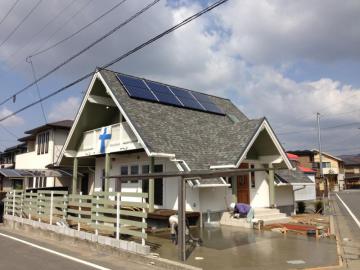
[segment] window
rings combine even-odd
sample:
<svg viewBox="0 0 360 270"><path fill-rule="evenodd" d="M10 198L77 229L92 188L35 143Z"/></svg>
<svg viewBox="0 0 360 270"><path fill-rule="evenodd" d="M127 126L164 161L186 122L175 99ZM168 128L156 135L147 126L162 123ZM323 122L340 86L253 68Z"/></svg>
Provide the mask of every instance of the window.
<svg viewBox="0 0 360 270"><path fill-rule="evenodd" d="M120 168L121 172L121 175L128 175L128 166L121 166L121 170Z"/></svg>
<svg viewBox="0 0 360 270"><path fill-rule="evenodd" d="M255 188L256 183L255 180L255 171L251 171L250 173L251 187L251 188ZM250 168L253 169L255 169L255 165L253 164L251 164Z"/></svg>
<svg viewBox="0 0 360 270"><path fill-rule="evenodd" d="M154 203L157 205L162 205L163 203L163 179L161 178L156 178L154 181ZM149 180L143 180L142 183L142 191L146 193L150 192L149 191ZM158 165L154 165L154 171L155 173L159 173L163 172L163 165L161 164L156 164ZM142 173L149 173L149 165L145 165L141 167L143 169ZM147 197L146 202L148 202L148 198Z"/></svg>
<svg viewBox="0 0 360 270"><path fill-rule="evenodd" d="M139 174L139 166L138 165L134 165L132 166L131 167L131 175L135 175Z"/></svg>
<svg viewBox="0 0 360 270"><path fill-rule="evenodd" d="M49 149L49 132L44 132L46 133L42 133L38 134L37 141L37 154L39 155L48 153Z"/></svg>
<svg viewBox="0 0 360 270"><path fill-rule="evenodd" d="M329 162L322 162L322 168L331 168L331 163ZM320 168L320 163L317 163L317 168Z"/></svg>

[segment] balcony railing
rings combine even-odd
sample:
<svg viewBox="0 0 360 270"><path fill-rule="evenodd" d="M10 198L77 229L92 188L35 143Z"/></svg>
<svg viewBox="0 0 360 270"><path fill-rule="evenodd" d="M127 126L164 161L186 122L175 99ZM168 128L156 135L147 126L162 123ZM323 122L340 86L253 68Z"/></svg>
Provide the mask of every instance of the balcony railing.
<svg viewBox="0 0 360 270"><path fill-rule="evenodd" d="M122 123L118 123L113 125L107 126L107 134L111 133L111 137L106 142L106 152L115 152L131 150L142 148L135 135L132 131L127 122ZM91 155L100 154L100 148L101 140L100 138L102 127L95 129L84 132L81 144L77 156L86 156Z"/></svg>

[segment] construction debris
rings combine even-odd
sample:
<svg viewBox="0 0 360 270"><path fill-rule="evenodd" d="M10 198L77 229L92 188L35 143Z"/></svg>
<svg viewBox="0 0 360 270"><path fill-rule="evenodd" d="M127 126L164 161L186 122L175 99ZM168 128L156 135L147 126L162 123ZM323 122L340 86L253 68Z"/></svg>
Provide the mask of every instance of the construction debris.
<svg viewBox="0 0 360 270"><path fill-rule="evenodd" d="M264 226L264 230L270 230L275 232L279 232L285 234L289 233L287 232L319 238L330 237L330 220L329 216L325 216L318 214L302 214L300 215L296 215L291 217L291 221L287 223L272 224Z"/></svg>

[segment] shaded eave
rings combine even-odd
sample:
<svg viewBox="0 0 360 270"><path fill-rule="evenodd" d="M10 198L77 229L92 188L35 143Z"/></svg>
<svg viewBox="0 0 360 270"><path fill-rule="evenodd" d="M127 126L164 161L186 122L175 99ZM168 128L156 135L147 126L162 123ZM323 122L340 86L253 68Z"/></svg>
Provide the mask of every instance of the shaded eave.
<svg viewBox="0 0 360 270"><path fill-rule="evenodd" d="M33 134L53 128L66 129L66 130L70 129L72 125L72 121L70 120L64 120L62 121L55 122L53 123L49 123L35 128L24 132L26 134Z"/></svg>

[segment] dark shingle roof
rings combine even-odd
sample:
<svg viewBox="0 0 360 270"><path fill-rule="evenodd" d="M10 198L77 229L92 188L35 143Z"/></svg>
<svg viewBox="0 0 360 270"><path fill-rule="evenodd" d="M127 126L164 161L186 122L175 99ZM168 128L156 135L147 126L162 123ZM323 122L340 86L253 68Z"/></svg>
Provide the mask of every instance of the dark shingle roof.
<svg viewBox="0 0 360 270"><path fill-rule="evenodd" d="M291 170L279 170L275 172L275 177L278 182L283 182L291 184L299 184L310 183L314 183L308 176L301 172L296 170L295 171Z"/></svg>
<svg viewBox="0 0 360 270"><path fill-rule="evenodd" d="M49 123L46 124L35 128L24 132L26 134L34 134L45 130L51 128L57 128L70 129L73 123L73 121L71 120L63 120L61 121L60 121Z"/></svg>
<svg viewBox="0 0 360 270"><path fill-rule="evenodd" d="M130 98L116 77L116 73L108 70L99 71L109 87L150 151L156 153L160 153L175 154L177 159L181 159L185 161L192 170L197 169L208 169L210 165L221 165L236 164L246 147L264 119L249 120L230 100L213 96L208 97L228 115L232 115L233 120L228 116L219 115L151 102ZM238 119L238 122L234 122L234 117Z"/></svg>

